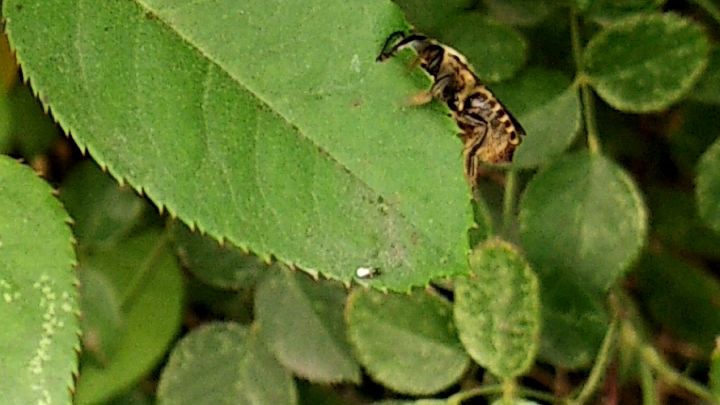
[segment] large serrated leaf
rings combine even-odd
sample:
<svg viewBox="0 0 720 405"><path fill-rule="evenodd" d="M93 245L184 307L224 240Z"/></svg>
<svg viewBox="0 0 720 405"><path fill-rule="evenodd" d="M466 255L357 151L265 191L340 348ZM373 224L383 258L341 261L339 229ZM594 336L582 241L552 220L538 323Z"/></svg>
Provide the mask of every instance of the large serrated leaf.
<svg viewBox="0 0 720 405"><path fill-rule="evenodd" d="M62 0L10 1L2 3L8 32L26 76L63 127L111 173L143 191L160 206L217 238L227 238L236 245L336 279L349 280L360 265L382 268L385 275L378 283L402 291L435 277L465 272L466 232L471 223L470 194L463 176L459 142L454 138L455 126L437 107L399 108L408 95L427 88L428 82L419 71L408 76L400 59L379 65L374 61L387 34L404 27L397 7L384 0L340 2L325 0L306 1L194 2L190 1L102 2Z"/></svg>
<svg viewBox="0 0 720 405"><path fill-rule="evenodd" d="M292 405L297 403L297 393L291 374L278 363L264 346L256 330L233 323L213 323L201 327L184 337L171 353L168 363L161 376L158 388L158 403L162 405L231 405L272 405L283 404Z"/></svg>
<svg viewBox="0 0 720 405"><path fill-rule="evenodd" d="M372 290L357 289L350 295L346 309L346 318L348 325L348 337L354 348L358 359L372 377L385 386L402 393L418 395L427 395L441 391L457 381L465 371L470 362L457 337L450 304L443 298L434 294L417 291L409 296L397 294L385 294Z"/></svg>
<svg viewBox="0 0 720 405"><path fill-rule="evenodd" d="M545 270L553 272L567 272L564 277L572 277L575 285L583 285L590 291L605 291L619 279L638 256L645 241L647 230L647 215L643 200L636 185L626 172L605 157L582 153L563 157L534 177L525 190L520 206L521 237L529 260L534 266L543 280Z"/></svg>
<svg viewBox="0 0 720 405"><path fill-rule="evenodd" d="M72 404L71 391L75 385L73 375L78 369L77 354L79 343L77 284L74 268L75 260L72 235L67 224L68 215L53 196L51 187L39 178L27 167L5 156L0 156L0 249L0 292L3 299L0 305L0 317L4 325L0 329L0 366L3 371L0 386L3 402L10 404L35 404L39 403Z"/></svg>
<svg viewBox="0 0 720 405"><path fill-rule="evenodd" d="M343 312L344 304L347 294L342 286L312 281L307 275L285 269L279 269L277 273L267 275L259 286L256 294L255 305L256 320L260 326L262 338L269 349L283 365L301 377L314 382L330 383L349 382L360 383L360 367L353 357L347 340Z"/></svg>
<svg viewBox="0 0 720 405"><path fill-rule="evenodd" d="M469 256L470 276L457 279L455 295L454 318L457 326L460 339L474 360L501 379L511 379L521 375L529 369L533 362L539 346L540 328L540 301L538 280L528 265L511 244L497 240L493 240L474 250Z"/></svg>
<svg viewBox="0 0 720 405"><path fill-rule="evenodd" d="M584 54L584 64L592 84L603 99L614 108L627 112L649 112L661 110L678 101L685 92L690 90L700 76L708 61L709 42L700 25L672 13L660 14L638 15L621 20L605 29L590 40Z"/></svg>

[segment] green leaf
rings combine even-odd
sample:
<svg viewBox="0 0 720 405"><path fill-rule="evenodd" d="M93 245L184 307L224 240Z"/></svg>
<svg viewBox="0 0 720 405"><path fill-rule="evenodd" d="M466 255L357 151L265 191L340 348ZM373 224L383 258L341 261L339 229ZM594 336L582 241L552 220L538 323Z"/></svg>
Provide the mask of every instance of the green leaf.
<svg viewBox="0 0 720 405"><path fill-rule="evenodd" d="M297 392L291 374L278 363L264 346L256 330L232 323L211 323L196 329L182 339L173 350L161 376L158 388L158 404L163 405L221 405L225 404L242 405L270 405L285 404L292 405L297 403Z"/></svg>
<svg viewBox="0 0 720 405"><path fill-rule="evenodd" d="M720 284L714 276L703 269L696 267L667 255L645 254L637 267L637 288L642 301L651 314L654 320L675 336L691 344L707 356L715 345L715 339L720 333L720 314L715 303L720 299Z"/></svg>
<svg viewBox="0 0 720 405"><path fill-rule="evenodd" d="M528 185L520 204L520 216L521 236L528 259L541 278L546 278L542 271L559 272L566 271L565 277L571 277L577 285L585 285L589 290L604 291L618 280L637 257L645 241L647 229L647 216L644 203L637 187L627 173L610 160L601 156L582 153L561 158L534 177Z"/></svg>
<svg viewBox="0 0 720 405"><path fill-rule="evenodd" d="M414 395L429 395L440 391L457 382L469 365L469 359L458 339L452 319L452 307L444 298L428 292L417 291L410 295L385 294L372 290L356 289L349 297L346 309L349 339L355 350L359 361L376 381L398 392Z"/></svg>
<svg viewBox="0 0 720 405"><path fill-rule="evenodd" d="M458 15L454 22L439 39L455 48L465 55L479 77L485 81L496 82L510 78L525 64L527 45L523 37L518 31L511 27L486 18L477 13L466 12Z"/></svg>
<svg viewBox="0 0 720 405"><path fill-rule="evenodd" d="M402 10L405 17L416 30L432 37L440 38L443 34L447 32L448 28L454 25L459 14L466 13L473 5L476 0L399 0L394 1Z"/></svg>
<svg viewBox="0 0 720 405"><path fill-rule="evenodd" d="M147 202L127 187L120 187L107 173L103 173L97 166L90 161L86 161L74 168L60 188L60 198L73 220L73 230L81 248L91 248L95 245L103 244L109 246L121 240L138 227L145 224L143 213L151 208Z"/></svg>
<svg viewBox="0 0 720 405"><path fill-rule="evenodd" d="M546 162L567 148L576 136L580 125L580 108L576 89L569 78L558 71L539 68L527 68L511 80L493 85L493 90L525 129L528 134L514 156L513 164L520 167L533 167Z"/></svg>
<svg viewBox="0 0 720 405"><path fill-rule="evenodd" d="M173 227L173 235L178 254L184 266L202 281L212 286L225 289L238 289L244 287L252 287L268 269L269 266L253 255L247 254L232 246L228 245L221 246L218 242L207 235L201 235L197 232L191 232L186 226L176 223Z"/></svg>
<svg viewBox="0 0 720 405"><path fill-rule="evenodd" d="M718 140L703 154L698 165L695 191L700 218L710 227L720 233L720 174L720 140Z"/></svg>
<svg viewBox="0 0 720 405"><path fill-rule="evenodd" d="M0 382L3 403L30 404L43 403L70 404L74 381L73 374L78 372L77 352L80 343L78 320L77 281L74 271L75 257L72 234L67 224L68 217L61 205L53 196L51 187L27 167L5 156L0 156L0 247L0 291L3 297L0 314L3 324L0 330L0 351L2 358L3 377Z"/></svg>
<svg viewBox="0 0 720 405"><path fill-rule="evenodd" d="M91 363L84 363L75 398L76 404L91 404L101 402L123 391L151 371L164 354L180 328L182 305L183 284L177 262L167 245L167 236L155 231L148 231L118 243L94 249L92 253L80 258L80 271L92 270L99 271L110 280L119 295L125 321L125 332L115 353L102 367ZM109 305L103 301L85 302L87 310L93 312L108 311L98 308L88 308ZM79 246L81 252L86 250Z"/></svg>
<svg viewBox="0 0 720 405"><path fill-rule="evenodd" d="M588 366L594 359L605 335L609 324L609 319L605 306L604 295L590 291L588 287L572 277L572 272L568 270L534 268L535 272L540 276L543 335L539 356L545 362L570 369L575 369Z"/></svg>
<svg viewBox="0 0 720 405"><path fill-rule="evenodd" d="M559 2L547 0L484 0L483 2L487 9L488 14L497 20L502 21L508 24L528 26L536 24L546 18L556 9L560 6Z"/></svg>
<svg viewBox="0 0 720 405"><path fill-rule="evenodd" d="M710 54L709 63L703 75L693 90L688 96L688 98L698 101L714 104L720 104L720 93L718 90L720 87L720 47L714 46Z"/></svg>
<svg viewBox="0 0 720 405"><path fill-rule="evenodd" d="M306 275L283 268L265 277L258 288L255 301L255 313L265 344L279 362L299 376L314 382L332 383L347 382L360 383L361 376L359 366L353 357L347 340L343 312L343 308L347 293L343 286L313 281Z"/></svg>
<svg viewBox="0 0 720 405"><path fill-rule="evenodd" d="M469 257L471 271L469 276L456 279L454 317L458 330L460 339L472 358L496 376L504 380L515 378L525 373L533 363L539 346L540 328L540 304L538 280L526 262L513 246L500 240L493 240L474 250Z"/></svg>
<svg viewBox="0 0 720 405"><path fill-rule="evenodd" d="M527 133L514 158L513 165L524 168L537 166L548 162L568 148L575 138L580 128L581 121L580 103L578 97L577 90L574 86L569 88L559 96L540 107L522 115L520 121Z"/></svg>
<svg viewBox="0 0 720 405"><path fill-rule="evenodd" d="M648 12L658 9L666 0L589 0L589 7L585 10L585 14L596 21L606 25L618 20L640 12Z"/></svg>
<svg viewBox="0 0 720 405"><path fill-rule="evenodd" d="M709 47L708 40L701 26L686 19L671 13L662 14L638 15L621 20L598 33L587 45L584 55L584 65L590 81L598 93L608 104L621 111L643 113L662 110L679 100L686 92L692 88L707 64Z"/></svg>
<svg viewBox="0 0 720 405"><path fill-rule="evenodd" d="M229 4L210 2L104 2L100 4L67 0L3 1L7 31L26 75L58 121L112 175L143 191L157 205L208 234L254 252L265 259L272 256L310 272L349 282L358 266L383 268L385 275L377 285L403 291L434 278L466 272L467 230L471 225L470 192L464 178L455 125L439 105L408 108L400 106L409 95L428 89L428 79L418 69L408 76L404 65L406 56L381 64L374 61L388 34L406 26L397 7L384 0L337 2L328 0L254 1ZM43 35L37 35L36 27L43 27Z"/></svg>
<svg viewBox="0 0 720 405"><path fill-rule="evenodd" d="M115 354L122 340L124 332L124 316L117 290L107 276L95 269L86 267L80 269L79 274L82 290L81 300L82 314L81 320L83 349L83 356L89 356L101 367L106 364Z"/></svg>

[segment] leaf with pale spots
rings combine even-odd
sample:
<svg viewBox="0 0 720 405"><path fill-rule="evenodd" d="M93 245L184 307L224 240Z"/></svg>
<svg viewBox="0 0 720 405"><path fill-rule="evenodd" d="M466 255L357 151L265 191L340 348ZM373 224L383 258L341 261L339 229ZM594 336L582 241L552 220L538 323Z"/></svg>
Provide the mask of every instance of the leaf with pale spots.
<svg viewBox="0 0 720 405"><path fill-rule="evenodd" d="M78 369L77 352L80 344L78 315L77 282L74 269L75 259L72 234L68 225L68 215L53 195L53 190L29 168L8 157L0 156L0 247L0 317L4 325L0 329L0 350L4 372L0 382L3 404L30 404L47 403L70 404L74 380L73 375Z"/></svg>

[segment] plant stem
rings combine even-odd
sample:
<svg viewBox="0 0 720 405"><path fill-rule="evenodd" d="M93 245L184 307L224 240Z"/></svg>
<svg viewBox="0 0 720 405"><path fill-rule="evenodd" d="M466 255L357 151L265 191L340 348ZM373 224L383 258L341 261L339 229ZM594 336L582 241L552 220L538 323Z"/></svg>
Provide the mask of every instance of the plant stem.
<svg viewBox="0 0 720 405"><path fill-rule="evenodd" d="M714 397L710 391L700 384L691 379L686 377L670 366L664 360L655 349L654 347L643 344L638 348L643 362L646 362L648 366L655 370L659 379L670 385L674 385L682 388L709 403L713 403L717 404Z"/></svg>
<svg viewBox="0 0 720 405"><path fill-rule="evenodd" d="M657 405L658 403L654 377L650 368L646 363L642 362L639 364L640 372L643 401L642 403L645 405Z"/></svg>
<svg viewBox="0 0 720 405"><path fill-rule="evenodd" d="M719 8L709 0L690 0L704 10L714 18L719 25L720 23L720 8Z"/></svg>
<svg viewBox="0 0 720 405"><path fill-rule="evenodd" d="M498 395L503 393L503 387L497 384L486 386L459 392L453 395L447 399L447 405L461 405L465 400L479 396ZM543 401L554 403L561 403L562 399L556 397L551 394L521 387L516 387L516 394L521 397L526 398L532 398Z"/></svg>
<svg viewBox="0 0 720 405"><path fill-rule="evenodd" d="M573 57L576 65L577 77L575 83L580 89L582 99L583 111L583 118L587 134L587 141L590 152L594 154L601 154L601 149L598 134L595 112L593 95L588 83L588 77L584 70L583 57L583 49L582 49L578 14L575 8L571 7L570 15L571 37Z"/></svg>
<svg viewBox="0 0 720 405"><path fill-rule="evenodd" d="M597 389L603 378L614 351L617 332L619 323L616 315L614 315L602 343L594 364L587 381L575 399L567 402L569 404L583 404L588 401Z"/></svg>
<svg viewBox="0 0 720 405"><path fill-rule="evenodd" d="M507 174L503 200L503 230L506 237L509 235L514 216L515 202L517 183L517 172L515 169L511 169Z"/></svg>

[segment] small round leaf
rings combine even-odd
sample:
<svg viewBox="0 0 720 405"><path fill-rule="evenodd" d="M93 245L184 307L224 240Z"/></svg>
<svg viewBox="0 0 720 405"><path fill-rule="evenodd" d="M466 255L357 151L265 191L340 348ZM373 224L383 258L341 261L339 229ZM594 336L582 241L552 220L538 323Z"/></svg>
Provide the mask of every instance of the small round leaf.
<svg viewBox="0 0 720 405"><path fill-rule="evenodd" d="M206 405L267 405L286 404L291 405L297 403L297 393L291 374L278 363L264 346L256 331L234 323L213 323L196 329L181 340L172 352L167 365L163 371L158 388L158 404L163 405L181 405L185 404Z"/></svg>
<svg viewBox="0 0 720 405"><path fill-rule="evenodd" d="M469 255L470 275L456 280L454 316L460 339L474 360L494 374L503 379L510 379L521 375L530 368L538 351L540 332L540 302L538 281L528 265L511 244L494 239L475 250Z"/></svg>
<svg viewBox="0 0 720 405"><path fill-rule="evenodd" d="M346 318L348 325L348 335L359 360L375 380L392 389L402 393L416 395L429 395L440 391L457 382L469 364L469 359L458 339L452 319L452 307L446 300L434 294L416 291L411 295L385 294L372 290L357 289L350 296L346 309Z"/></svg>
<svg viewBox="0 0 720 405"><path fill-rule="evenodd" d="M343 317L343 307L347 294L343 287L329 282L321 283L313 280L307 275L281 268L266 277L258 288L255 301L255 311L265 344L282 364L300 376L314 382L335 383L346 381L359 383L361 378L359 366L352 355L350 346L347 341L345 324Z"/></svg>
<svg viewBox="0 0 720 405"><path fill-rule="evenodd" d="M644 243L647 230L647 216L644 203L637 187L628 174L614 163L601 156L582 153L561 158L530 181L520 204L520 218L521 236L528 259L536 269L567 269L567 277L572 277L577 285L585 285L591 290L604 291L616 282L637 257Z"/></svg>
<svg viewBox="0 0 720 405"><path fill-rule="evenodd" d="M664 14L637 15L620 21L603 30L588 43L584 56L584 64L591 83L596 89L598 93L608 104L621 111L642 113L662 110L680 99L683 94L692 87L700 76L708 61L709 42L701 27L688 19L669 13Z"/></svg>

